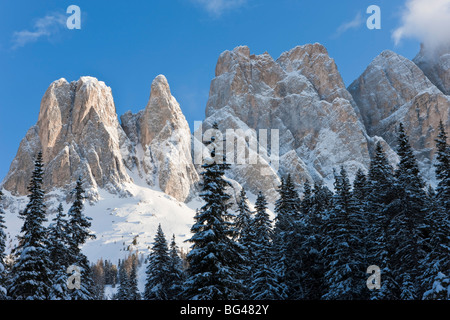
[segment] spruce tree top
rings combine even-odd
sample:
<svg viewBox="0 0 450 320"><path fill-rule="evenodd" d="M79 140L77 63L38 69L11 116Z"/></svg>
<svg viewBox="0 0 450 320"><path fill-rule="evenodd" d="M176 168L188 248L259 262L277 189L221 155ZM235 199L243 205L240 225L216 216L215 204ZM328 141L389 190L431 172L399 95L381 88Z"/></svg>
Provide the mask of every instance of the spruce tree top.
<svg viewBox="0 0 450 320"><path fill-rule="evenodd" d="M398 144L397 153L400 159L396 173L395 172L396 176L402 184L413 186L420 189L424 187L424 183L420 177L420 172L418 164L411 147L409 141L408 137L405 131L402 122L399 126L398 140Z"/></svg>
<svg viewBox="0 0 450 320"><path fill-rule="evenodd" d="M449 146L447 143L447 135L443 124L441 119L439 126L439 133L436 140L437 154L436 175L438 179L442 180L450 178L450 151Z"/></svg>
<svg viewBox="0 0 450 320"><path fill-rule="evenodd" d="M20 238L23 240L28 239L28 245L35 246L40 246L45 233L45 228L42 224L47 221L46 214L46 207L44 203L44 192L42 189L43 177L43 167L42 152L39 152L37 156L36 156L34 169L32 173L32 177L28 188L29 192L28 199L29 197L29 202L23 212L20 213L21 218L24 219L24 223L20 232L26 233Z"/></svg>
<svg viewBox="0 0 450 320"><path fill-rule="evenodd" d="M83 186L82 178L80 176L76 182L76 186L74 190L75 195L75 199L68 213L69 219L69 224L71 229L72 237L72 248L78 248L82 245L89 239L94 239L95 235L91 234L89 229L91 226L91 218L84 215L83 212L84 207L83 203L85 199L85 192Z"/></svg>
<svg viewBox="0 0 450 320"><path fill-rule="evenodd" d="M6 247L6 235L4 231L6 229L5 224L3 206L3 202L4 196L2 191L0 189L0 274L3 272L4 268L5 249ZM1 297L1 292L0 295Z"/></svg>

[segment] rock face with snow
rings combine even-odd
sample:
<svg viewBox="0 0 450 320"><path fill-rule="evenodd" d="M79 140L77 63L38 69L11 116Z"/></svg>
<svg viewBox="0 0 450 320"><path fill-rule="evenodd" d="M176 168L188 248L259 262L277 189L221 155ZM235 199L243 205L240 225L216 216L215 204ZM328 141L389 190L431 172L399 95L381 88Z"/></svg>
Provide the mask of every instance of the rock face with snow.
<svg viewBox="0 0 450 320"><path fill-rule="evenodd" d="M279 176L289 173L293 175L296 182L301 185L304 181L323 180L330 183L333 178L333 169L343 165L353 174L359 168L367 168L369 161L369 143L364 126L360 120L359 112L352 97L345 87L334 60L329 57L325 48L319 44L311 44L297 47L281 55L276 61L269 54L251 55L248 47L242 46L220 54L216 68L216 76L212 81L206 111L206 124L217 122L224 133L226 129L279 130L279 168L271 175L249 174L250 167L234 164L231 172L232 177L253 192L260 190L273 194L273 188L279 184ZM261 161L261 166L269 165Z"/></svg>
<svg viewBox="0 0 450 320"><path fill-rule="evenodd" d="M450 95L449 55L445 51L439 53L438 59L432 60L423 48L413 62L391 51L385 51L375 58L359 78L346 88L335 63L323 46L316 43L296 47L284 53L276 61L267 53L255 56L246 45L223 52L218 59L206 109L206 117L201 127L192 135L178 102L172 95L167 79L159 74L152 83L149 101L144 109L136 113L127 112L118 119L111 91L103 82L91 77L83 77L71 84L62 78L52 83L42 99L38 121L26 134L2 186L14 195L26 195L36 153L42 150L45 164L44 187L47 191L71 188L71 184L81 175L94 195L100 188L112 193L126 194L133 179L142 179L150 187L158 189L180 201L189 201L197 189L203 156L207 153L203 135L216 122L226 141L227 159L232 165L227 175L233 193L238 193L238 188L243 187L254 194L262 190L272 203L277 197L276 190L283 175L290 174L299 187L305 182L323 182L331 187L334 179L333 170L343 166L347 169L351 178L359 168L368 169L371 153L376 142L382 143L391 161L395 164L397 156L392 150L396 145L398 123L403 122L423 167L430 172L439 120L443 121L450 132ZM200 160L196 147L200 144Z"/></svg>
<svg viewBox="0 0 450 320"><path fill-rule="evenodd" d="M450 46L446 46L438 48L431 50L422 45L419 53L413 60L419 67L434 85L439 89L446 95L450 95Z"/></svg>
<svg viewBox="0 0 450 320"><path fill-rule="evenodd" d="M83 247L91 262L99 258L122 259L133 249L146 250L159 224L182 241L189 238L189 228L197 209L203 204L196 195L203 156L209 156L206 133L216 121L228 146L233 146L225 156L232 165L225 178L230 184L228 190L233 199L238 199L239 189L245 187L252 201L259 190L263 191L272 205L278 197L277 191L282 175L291 174L300 192L303 181L323 182L332 188L333 170L345 165L351 179L358 168L368 168L374 145L380 141L392 165L399 161L395 151L398 123L403 122L426 177L432 179L432 161L439 120L443 122L450 133L450 55L444 51L431 58L423 47L413 62L389 50L381 53L349 87L345 87L335 63L321 44L310 44L294 48L274 60L269 54L253 55L245 45L222 53L219 57L206 108L206 117L200 128L192 134L178 103L172 95L166 78L160 74L152 81L149 101L144 109L136 113L126 112L119 122L110 88L96 78L84 77L70 83L63 79L53 82L44 94L37 123L28 130L0 187L6 189L6 220L9 232L8 250L12 249L21 224L17 212L25 207L27 190L37 152L42 151L45 164L44 191L65 194L72 189L75 180L81 175L91 198L98 201L85 208L87 216L93 217L92 230L97 236ZM49 209L56 208L56 200L46 201Z"/></svg>
<svg viewBox="0 0 450 320"><path fill-rule="evenodd" d="M427 177L432 172L431 162L435 149L435 141L439 120L443 121L448 131L450 127L449 117L450 107L450 97L439 90L421 69L413 62L391 51L385 51L376 57L359 78L348 87L358 106L367 131L371 135L378 135L384 138L390 146L395 147L397 143L396 139L399 122L403 123L410 138L410 143L415 150ZM441 74L445 74L444 69Z"/></svg>
<svg viewBox="0 0 450 320"><path fill-rule="evenodd" d="M192 185L199 179L191 161L189 128L176 100L171 95L167 81L164 76L158 76L152 84L150 101L144 110L135 115L128 113L122 117L123 127L119 123L111 91L103 82L91 77L81 77L78 81L69 83L64 78L53 82L44 94L37 124L30 128L20 145L17 154L3 183L3 187L15 195L26 195L36 153L42 150L44 163L44 188L48 191L61 189L68 191L79 176L83 178L92 199L95 199L99 188L115 193L127 195L127 184L133 181L129 173L135 170L144 177L151 186L159 186L163 191L181 201L186 200Z"/></svg>
<svg viewBox="0 0 450 320"><path fill-rule="evenodd" d="M106 189L112 192L119 192L123 190L122 185L130 180L123 162L123 157L120 151L120 144L126 137L118 121L111 91L103 82L91 77L81 77L78 81L69 83L64 79L59 79L51 84L42 98L38 121L27 133L21 143L16 156L11 165L10 170L3 183L4 188L16 195L22 195L26 194L36 154L42 150L45 169L43 186L47 191L60 188L66 189L71 182L82 176L88 186L95 190L97 187Z"/></svg>
<svg viewBox="0 0 450 320"><path fill-rule="evenodd" d="M190 129L177 101L171 94L167 80L163 75L159 75L152 83L151 88L150 98L145 109L136 114L127 111L121 118L123 127L134 146L133 156L134 160L132 165L150 186L158 186L164 192L180 201L185 201L190 194L192 188L199 179L197 172L193 164L191 153L191 134Z"/></svg>

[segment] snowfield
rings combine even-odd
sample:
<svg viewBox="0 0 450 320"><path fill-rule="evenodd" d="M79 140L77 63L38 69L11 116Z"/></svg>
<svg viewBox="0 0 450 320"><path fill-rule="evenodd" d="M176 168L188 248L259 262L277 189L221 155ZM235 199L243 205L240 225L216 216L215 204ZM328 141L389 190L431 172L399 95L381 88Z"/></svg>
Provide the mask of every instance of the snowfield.
<svg viewBox="0 0 450 320"><path fill-rule="evenodd" d="M84 214L92 219L91 231L97 238L88 241L82 248L91 263L95 263L98 259L103 258L115 263L120 259L127 257L130 253L138 251L147 256L158 226L160 223L168 241L175 235L178 246L186 252L191 244L184 241L190 238L190 228L194 221L195 210L201 206L200 199L195 198L187 204L180 202L156 188L151 188L146 184L139 185L140 180L136 179L134 183L127 184L126 188L132 194L131 198L113 194L101 189L98 190L99 198L93 205L86 201L84 208ZM10 193L5 191L6 198L16 203L5 210L5 217L7 229L8 245L7 251L10 252L17 242L16 237L19 233L23 223L18 214L28 203L28 197L12 197ZM56 209L57 203L53 201L46 203L48 209ZM72 204L62 202L66 213ZM49 214L47 224L54 218L54 214Z"/></svg>
<svg viewBox="0 0 450 320"><path fill-rule="evenodd" d="M121 198L100 190L100 200L93 206L86 206L84 213L93 219L91 228L97 239L89 240L82 249L90 261L94 262L101 257L106 258L112 261L125 257L130 253L130 248L146 254L153 241L159 223L169 241L174 233L179 247L185 250L189 247L189 243L184 243L185 240L190 238L190 228L194 221L195 207L195 201L188 206L159 191L133 185L133 197L127 198ZM132 245L134 239L136 239L136 245Z"/></svg>
<svg viewBox="0 0 450 320"><path fill-rule="evenodd" d="M144 262L138 269L138 288L142 294L146 279L146 261L155 237L158 225L160 224L168 242L175 236L178 247L186 254L192 243L186 242L192 235L190 231L196 210L201 208L203 202L199 196L194 197L187 203L181 202L163 192L157 187L151 187L136 173L129 171L130 176L134 179L132 183L124 184L124 189L128 192L120 194L112 194L106 190L97 189L98 196L95 202L84 201L84 215L91 218L91 232L97 237L87 241L82 250L93 265L100 259L107 260L117 265L119 259L123 259L134 253L139 253ZM22 228L23 220L19 218L19 212L24 209L28 202L28 196L16 197L12 196L10 192L4 190L5 197L8 205L5 211L5 216L7 239L6 253L9 254L17 244L17 236ZM46 202L47 212L54 212L59 203L56 199L63 199L66 195L59 191L52 191L49 198ZM117 289L118 284L113 289L109 284L105 289L105 297L110 300ZM250 210L254 210L256 196L250 192L247 192ZM46 225L50 224L57 213L49 213ZM67 213L72 203L63 202L64 212ZM269 204L268 213L274 219L273 204ZM226 178L233 185L234 180ZM230 209L230 213L234 213L234 209ZM125 198L124 194L132 195Z"/></svg>
<svg viewBox="0 0 450 320"><path fill-rule="evenodd" d="M200 199L194 199L188 204L182 203L158 190L152 189L147 186L134 184L130 184L126 186L132 197L123 197L111 194L104 190L98 190L100 195L99 200L92 205L85 201L84 214L92 219L90 228L96 239L88 240L82 249L91 263L96 263L99 259L108 260L117 265L118 260L137 252L143 255L144 260L148 256L159 224L160 224L169 242L175 233L177 245L185 252L189 249L190 243L184 241L191 237L190 228L194 221L195 210L201 206ZM28 197L13 197L6 190L5 194L9 199L13 199L17 204L5 210L5 215L7 238L7 255L17 243L17 236L20 232L23 222L19 217L18 212L24 208L28 202ZM142 264L138 270L138 289L143 293L146 276L146 264ZM105 296L110 299L117 289L106 285ZM66 213L72 204L63 203ZM49 214L47 225L54 218L55 214ZM52 208L58 204L47 203L47 206Z"/></svg>

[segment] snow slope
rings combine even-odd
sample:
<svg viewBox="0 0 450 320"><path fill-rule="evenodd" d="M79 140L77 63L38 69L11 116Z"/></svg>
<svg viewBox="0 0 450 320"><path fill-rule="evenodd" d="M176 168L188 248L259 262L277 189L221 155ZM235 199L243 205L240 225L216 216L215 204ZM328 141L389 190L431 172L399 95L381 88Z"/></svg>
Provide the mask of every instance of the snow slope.
<svg viewBox="0 0 450 320"><path fill-rule="evenodd" d="M147 256L159 223L169 241L175 233L177 245L186 252L190 244L184 241L190 238L190 228L194 221L195 210L201 206L200 199L195 198L187 204L178 201L174 198L155 188L151 188L137 176L133 176L134 183L128 183L125 187L133 196L125 197L99 189L99 198L97 202L90 204L86 202L84 210L85 215L91 218L91 230L97 239L88 240L83 249L89 260L94 263L101 258L110 260L114 263L127 256L132 252L137 250ZM23 222L19 217L18 212L24 208L28 201L27 197L13 197L6 190L5 194L9 201L16 202L5 210L9 253L17 242L16 237L19 233ZM54 199L46 203L49 210L58 205ZM63 203L64 208L67 212L71 204ZM49 214L48 223L52 220L55 214ZM137 243L135 246L130 246L135 238Z"/></svg>
<svg viewBox="0 0 450 320"><path fill-rule="evenodd" d="M169 243L174 233L178 247L187 253L191 244L184 241L191 237L190 229L193 223L196 210L202 206L202 200L197 196L187 203L180 202L155 187L151 187L136 173L129 171L128 173L134 181L123 186L133 196L125 197L116 194L112 194L105 190L98 189L99 197L98 201L91 203L85 202L84 214L92 219L91 232L96 235L96 239L88 240L82 249L91 263L96 263L99 259L108 260L117 265L119 259L123 259L136 252L143 255L144 260L148 256L159 224L160 223ZM19 233L23 223L18 214L28 203L28 197L15 197L5 190L5 195L9 205L5 211L5 217L7 229L7 253L9 253L17 243L16 237ZM146 277L146 265L145 260L138 270L138 287L141 293L144 289ZM64 198L65 194L61 192L53 192L46 204L49 211L56 208L58 204L57 197ZM250 210L254 210L253 204L257 198L253 193L247 192ZM111 298L118 289L107 286L105 290L105 296ZM273 205L270 203L268 211L273 220ZM72 204L62 202L66 213ZM48 214L48 224L53 219L55 214ZM135 245L132 243L136 238ZM227 179L232 183L231 179Z"/></svg>

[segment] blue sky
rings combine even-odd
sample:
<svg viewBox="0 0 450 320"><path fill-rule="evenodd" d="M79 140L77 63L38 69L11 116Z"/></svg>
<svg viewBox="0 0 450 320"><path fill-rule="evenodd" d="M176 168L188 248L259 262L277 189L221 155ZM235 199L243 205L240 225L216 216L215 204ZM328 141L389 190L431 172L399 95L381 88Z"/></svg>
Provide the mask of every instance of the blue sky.
<svg viewBox="0 0 450 320"><path fill-rule="evenodd" d="M1 0L0 5L0 148L2 152L0 163L0 182L6 174L22 139L29 128L36 123L42 96L51 82L62 77L71 82L85 75L94 76L111 87L119 116L128 110L136 112L144 108L149 98L151 81L159 74L165 75L191 127L195 120L203 120L210 83L214 76L215 64L220 53L240 45L247 45L255 55L266 51L276 59L283 52L302 44L318 42L326 46L330 56L334 58L347 86L360 75L373 58L387 48L412 59L419 50L419 41L415 39L402 39L397 45L392 37L393 31L401 25L405 1L329 0L276 0L171 0L161 1L51 0L47 1L23 0ZM69 5L78 5L81 10L81 30L70 30L65 27L66 10ZM370 30L366 27L367 9L371 4L381 7L381 30Z"/></svg>

